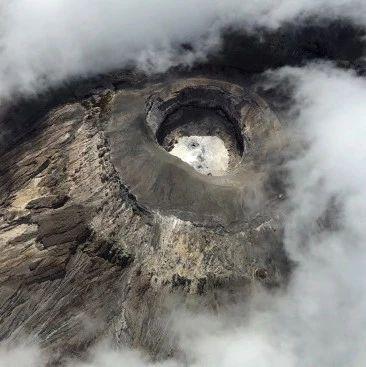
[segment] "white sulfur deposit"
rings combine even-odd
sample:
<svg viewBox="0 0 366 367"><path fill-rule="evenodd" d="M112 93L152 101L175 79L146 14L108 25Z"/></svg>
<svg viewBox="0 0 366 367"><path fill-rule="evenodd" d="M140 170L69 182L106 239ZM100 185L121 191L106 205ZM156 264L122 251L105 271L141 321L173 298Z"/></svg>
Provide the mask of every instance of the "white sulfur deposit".
<svg viewBox="0 0 366 367"><path fill-rule="evenodd" d="M185 136L178 139L178 141L170 153L179 158L190 165L199 172L203 174L217 176L224 175L227 170L229 161L229 155L223 141L216 136Z"/></svg>

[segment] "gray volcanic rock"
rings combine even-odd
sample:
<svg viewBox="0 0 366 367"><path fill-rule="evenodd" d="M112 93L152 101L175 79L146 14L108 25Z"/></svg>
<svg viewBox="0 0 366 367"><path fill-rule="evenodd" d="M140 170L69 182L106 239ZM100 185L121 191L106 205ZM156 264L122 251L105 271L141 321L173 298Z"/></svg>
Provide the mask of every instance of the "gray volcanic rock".
<svg viewBox="0 0 366 367"><path fill-rule="evenodd" d="M171 83L166 81L143 83L136 77L116 89L108 83L99 88L90 87L91 92L76 93L74 101L57 105L33 124L31 133L3 154L0 164L0 253L0 339L14 341L32 335L52 357L51 364L68 357L80 356L90 346L107 336L117 344L144 348L154 356L165 356L175 352L174 339L168 328L170 305L175 302L218 307L221 292L239 290L247 296L256 283L271 287L284 283L289 271L289 264L282 246L282 222L280 208L283 186L279 183L281 152L286 143L278 120L261 98L239 86L211 79L195 78ZM163 138L169 134L194 134L201 129L202 133L223 136L228 149L237 158L226 175L218 177L203 175L167 151ZM186 124L188 119L175 118L173 124L169 124L171 114L187 107L200 109L199 116L218 112L217 128L206 131L207 125Z"/></svg>

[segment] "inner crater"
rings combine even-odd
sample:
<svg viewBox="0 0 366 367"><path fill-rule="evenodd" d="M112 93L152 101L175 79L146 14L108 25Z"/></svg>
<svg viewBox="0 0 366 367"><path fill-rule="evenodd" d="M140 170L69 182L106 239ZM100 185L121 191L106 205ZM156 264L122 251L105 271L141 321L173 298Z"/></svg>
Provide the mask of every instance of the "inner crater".
<svg viewBox="0 0 366 367"><path fill-rule="evenodd" d="M239 163L242 155L240 144L237 139L234 126L229 122L224 114L219 110L207 108L187 106L183 106L167 116L157 131L156 136L158 143L167 151L193 167L197 171L202 174L210 176L221 176L226 174Z"/></svg>

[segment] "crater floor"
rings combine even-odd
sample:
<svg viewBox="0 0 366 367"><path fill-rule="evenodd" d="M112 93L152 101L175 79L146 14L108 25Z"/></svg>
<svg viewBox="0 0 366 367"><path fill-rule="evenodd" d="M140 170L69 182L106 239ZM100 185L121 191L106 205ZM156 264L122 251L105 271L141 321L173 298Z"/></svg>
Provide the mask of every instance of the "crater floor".
<svg viewBox="0 0 366 367"><path fill-rule="evenodd" d="M179 158L190 165L199 172L206 175L217 176L223 175L227 172L229 159L229 154L223 141L216 136L184 136L177 139L177 142L173 145L173 149L169 152L173 155Z"/></svg>

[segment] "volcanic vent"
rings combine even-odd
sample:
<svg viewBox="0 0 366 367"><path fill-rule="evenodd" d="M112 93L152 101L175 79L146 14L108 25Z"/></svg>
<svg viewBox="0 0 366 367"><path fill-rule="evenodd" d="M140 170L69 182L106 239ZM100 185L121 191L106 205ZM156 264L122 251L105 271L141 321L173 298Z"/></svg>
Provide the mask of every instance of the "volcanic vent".
<svg viewBox="0 0 366 367"><path fill-rule="evenodd" d="M238 165L244 152L244 136L239 126L240 122L234 116L230 115L230 106L231 102L228 97L224 98L225 90L208 85L185 87L178 91L176 97L172 98L167 105L163 103L155 108L168 110L156 119L162 119L156 132L156 140L167 151L189 164L197 171L203 174L214 176L221 176L226 174ZM149 113L148 120L153 118Z"/></svg>

